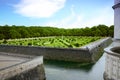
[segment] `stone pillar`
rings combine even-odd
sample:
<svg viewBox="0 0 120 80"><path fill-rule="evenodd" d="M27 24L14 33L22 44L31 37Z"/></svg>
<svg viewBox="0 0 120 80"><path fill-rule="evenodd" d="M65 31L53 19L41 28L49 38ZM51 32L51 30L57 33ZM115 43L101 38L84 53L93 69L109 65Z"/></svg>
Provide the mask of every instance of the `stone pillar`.
<svg viewBox="0 0 120 80"><path fill-rule="evenodd" d="M120 0L114 0L114 7L113 5L114 13L114 27L115 25L114 30L114 39L120 39Z"/></svg>

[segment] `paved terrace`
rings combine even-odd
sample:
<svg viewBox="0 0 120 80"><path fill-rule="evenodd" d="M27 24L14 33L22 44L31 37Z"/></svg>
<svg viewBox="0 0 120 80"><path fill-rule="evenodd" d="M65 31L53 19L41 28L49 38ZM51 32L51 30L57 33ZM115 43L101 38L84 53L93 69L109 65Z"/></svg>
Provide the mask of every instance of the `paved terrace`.
<svg viewBox="0 0 120 80"><path fill-rule="evenodd" d="M17 64L24 62L30 59L27 58L19 57L7 55L0 54L0 70L4 69Z"/></svg>

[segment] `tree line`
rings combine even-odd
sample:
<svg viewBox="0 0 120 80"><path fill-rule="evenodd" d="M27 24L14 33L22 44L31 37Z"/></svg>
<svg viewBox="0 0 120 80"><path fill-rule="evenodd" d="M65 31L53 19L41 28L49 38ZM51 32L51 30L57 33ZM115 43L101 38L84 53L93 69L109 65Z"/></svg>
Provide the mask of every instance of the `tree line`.
<svg viewBox="0 0 120 80"><path fill-rule="evenodd" d="M13 25L11 26L7 25L3 25L5 26L0 26L0 39L13 39L18 38L16 39L23 38L27 38L36 37L40 37L55 36L100 36L104 37L105 36L109 36L113 37L114 30L114 26L113 25L109 26L103 25L94 26L90 28L89 27L83 28L82 28L66 29L53 27L34 26L27 27L25 26L19 26Z"/></svg>

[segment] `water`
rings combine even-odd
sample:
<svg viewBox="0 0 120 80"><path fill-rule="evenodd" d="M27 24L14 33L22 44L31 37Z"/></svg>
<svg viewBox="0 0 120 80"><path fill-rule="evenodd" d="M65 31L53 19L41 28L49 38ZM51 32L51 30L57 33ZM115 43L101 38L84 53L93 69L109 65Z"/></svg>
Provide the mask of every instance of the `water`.
<svg viewBox="0 0 120 80"><path fill-rule="evenodd" d="M45 63L46 80L103 80L103 74L105 66L105 54L95 63L97 64L82 67L78 67L77 65L77 67L72 65L67 66L63 66L67 64L63 63L59 63L55 62L57 63L52 63L52 64L48 62L49 63Z"/></svg>

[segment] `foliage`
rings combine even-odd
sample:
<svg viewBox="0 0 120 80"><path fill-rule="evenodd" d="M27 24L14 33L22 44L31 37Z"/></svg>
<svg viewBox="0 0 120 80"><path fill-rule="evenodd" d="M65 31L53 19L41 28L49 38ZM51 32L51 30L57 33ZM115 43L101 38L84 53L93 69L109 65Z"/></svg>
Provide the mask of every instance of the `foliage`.
<svg viewBox="0 0 120 80"><path fill-rule="evenodd" d="M94 26L90 28L89 27L83 28L66 29L51 27L34 26L27 27L23 26L18 26L12 25L14 26L3 25L5 26L0 26L0 37L1 41L3 39L11 39L26 38L35 37L39 37L54 36L104 36L102 37L106 36L110 36L113 37L114 27L113 25L109 27L105 25L102 25Z"/></svg>
<svg viewBox="0 0 120 80"><path fill-rule="evenodd" d="M3 40L3 43L6 44L7 44L7 40Z"/></svg>

